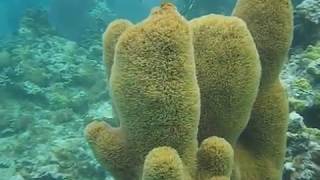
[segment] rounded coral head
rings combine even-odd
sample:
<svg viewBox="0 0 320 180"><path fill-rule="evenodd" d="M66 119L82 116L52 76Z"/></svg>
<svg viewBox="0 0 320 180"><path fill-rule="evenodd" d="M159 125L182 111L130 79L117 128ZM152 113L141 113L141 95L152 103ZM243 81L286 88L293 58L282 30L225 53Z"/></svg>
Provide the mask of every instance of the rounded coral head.
<svg viewBox="0 0 320 180"><path fill-rule="evenodd" d="M230 176L232 171L234 155L233 149L232 147L225 139L217 137L214 136L206 139L203 141L198 152L198 165L200 169L200 171L205 172L207 171L211 174L208 176L213 176L217 178L221 176L221 177L226 176Z"/></svg>
<svg viewBox="0 0 320 180"><path fill-rule="evenodd" d="M183 168L183 164L176 150L170 147L158 147L149 152L149 153L146 157L146 162L145 160L144 166L143 179L146 180L163 180L184 179Z"/></svg>

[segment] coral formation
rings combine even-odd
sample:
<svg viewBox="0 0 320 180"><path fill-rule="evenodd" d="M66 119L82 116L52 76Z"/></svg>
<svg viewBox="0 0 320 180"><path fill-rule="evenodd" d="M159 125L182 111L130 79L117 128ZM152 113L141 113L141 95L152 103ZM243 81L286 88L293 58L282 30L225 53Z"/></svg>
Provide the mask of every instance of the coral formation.
<svg viewBox="0 0 320 180"><path fill-rule="evenodd" d="M102 47L100 42L90 47L85 48L78 44L58 36L49 25L46 18L46 11L31 9L26 12L26 16L22 19L19 31L9 39L0 42L0 113L2 117L0 124L0 169L1 179L63 179L100 180L111 176L100 167L90 151L82 135L79 131L86 124L88 119L105 117L106 111L111 105L107 103L103 106L104 114L97 110L109 98L105 89L105 81L100 81L105 77L103 62L96 60L101 57ZM99 54L93 55L91 47L97 45ZM12 165L7 163L8 160Z"/></svg>
<svg viewBox="0 0 320 180"><path fill-rule="evenodd" d="M184 165L183 170L186 176L195 176L195 163L197 143L196 136L199 116L200 108L199 91L196 79L191 32L187 21L170 5L166 5L161 8L153 11L152 15L145 21L129 29L122 34L116 46L115 55L115 61L112 68L110 83L111 92L117 116L121 123L121 129L113 129L101 123L94 123L88 126L86 131L87 137L98 159L111 170L117 179L136 179L141 178L144 159L147 154L154 148L162 146L170 146L178 152ZM150 158L157 155L152 153Z"/></svg>
<svg viewBox="0 0 320 180"><path fill-rule="evenodd" d="M227 179L231 176L234 160L234 152L232 147L225 139L217 137L212 137L205 139L201 144L199 149L197 153L198 165L198 179L203 180L212 180Z"/></svg>
<svg viewBox="0 0 320 180"><path fill-rule="evenodd" d="M177 151L175 149L168 147L159 147L161 148L156 148L149 152L149 153L146 157L145 163L144 164L142 180L177 180L190 179L185 175L184 170L183 163L180 158Z"/></svg>
<svg viewBox="0 0 320 180"><path fill-rule="evenodd" d="M305 0L300 4L298 5L296 11L299 16L303 16L303 17L311 22L315 23L316 24L320 24L320 14L319 10L320 6L320 1L318 0Z"/></svg>
<svg viewBox="0 0 320 180"><path fill-rule="evenodd" d="M260 65L258 53L253 40L244 22L238 18L213 15L210 15L195 19L190 22L194 35L194 48L197 76L201 94L201 115L198 135L200 143L206 138L212 136L218 136L224 138L234 146L243 130L246 126L248 122L252 106L256 97L260 79Z"/></svg>
<svg viewBox="0 0 320 180"><path fill-rule="evenodd" d="M280 179L281 177L286 144L286 135L288 116L288 107L287 96L283 87L279 79L279 75L283 64L286 60L287 55L291 44L293 31L293 11L290 0L270 0L263 3L259 0L238 0L233 14L238 17L242 18L247 24L256 44L260 57L262 69L262 75L258 95L252 110L251 117L247 126L240 138L235 152L237 168L242 179Z"/></svg>
<svg viewBox="0 0 320 180"><path fill-rule="evenodd" d="M135 16L129 18L138 19L139 13L134 6L128 6L127 0L123 0L123 10L133 10L119 13L104 0L94 0L94 7L88 9L74 19L61 19L71 22L61 29L52 28L53 21L48 22L48 14L52 21L52 9L46 0L1 0L0 5L0 99L0 113L2 117L0 124L0 179L50 179L113 180L109 172L105 171L97 162L80 132L89 121L96 120L104 120L114 127L119 127L118 117L114 117L116 111L109 98L106 88L105 68L101 60L103 49L101 41L101 35L105 29L106 24L126 13ZM320 64L320 45L319 0L292 0L295 7L295 36L294 44L290 51L290 58L283 70L281 77L288 91L289 101L289 129L287 133L287 152L284 164L283 175L284 180L302 179L307 180L320 179L320 164L319 160L320 148L320 80L319 76ZM172 147L162 146L147 152L142 174L143 178L151 177L162 178L157 175L165 175L161 169L167 172L172 169L174 173L166 174L163 179L176 178L185 179L181 173L184 166L181 155ZM209 179L230 179L230 167L235 168L230 164L225 166L216 159L218 154L223 154L215 143L210 147L209 139L202 142L196 156L199 161L196 175L202 175L198 179L215 176ZM233 7L235 0L203 0L195 1L192 7L184 15L189 19L212 13L229 14ZM78 37L79 41L73 42L61 36L70 25L77 23L81 25L71 27L70 35ZM70 7L58 9L64 11L60 16L66 15L70 17L78 12L69 13ZM225 168L224 173L210 174L218 171L210 167ZM176 0L178 9L184 9L182 0ZM271 1L275 4L279 2L270 0L264 1L260 0L256 5L264 7L263 2ZM143 3L150 4L161 0L144 0ZM84 2L77 7L72 7L76 12L79 7L87 8ZM269 20L268 15L258 23L263 24ZM159 151L163 154L171 155L166 159L159 155ZM217 154L206 153L203 149L215 151ZM132 0L129 4L141 3L141 0ZM174 162L167 166L162 166L167 161ZM107 71L111 72L111 65L106 65ZM107 0L111 2L120 2L120 0ZM56 3L69 4L60 0ZM235 153L239 154L239 149L234 149ZM106 39L113 36L105 34ZM114 56L113 52L104 54ZM226 151L231 158L231 151ZM253 170L257 163L252 163ZM240 164L251 164L246 161ZM265 35L265 41L270 37ZM234 171L242 175L241 171ZM80 0L88 2L93 0ZM228 163L233 163L226 158ZM111 47L110 52L115 50Z"/></svg>
<svg viewBox="0 0 320 180"><path fill-rule="evenodd" d="M310 45L304 50L297 50L293 52L289 62L285 67L283 71L281 76L283 80L287 86L289 97L290 108L290 112L295 112L302 116L305 124L309 127L317 128L320 127L319 121L320 117L319 104L319 95L320 93L319 88L320 82L319 75L320 53L319 48L320 46L318 42L314 45Z"/></svg>
<svg viewBox="0 0 320 180"><path fill-rule="evenodd" d="M233 14L241 18L210 15L196 19L188 23L171 4L164 4L152 12L148 19L136 25L123 21L116 22L109 27L105 35L110 34L109 40L104 42L109 54L108 64L112 64L110 80L110 89L116 116L121 123L120 128L114 128L103 122L93 122L86 127L86 137L98 160L118 179L134 179L156 180L161 179L184 180L198 179L202 180L223 179L280 179L285 150L288 110L287 98L279 78L280 71L285 60L291 43L293 26L292 8L289 0L260 2L243 0L239 0ZM118 24L123 25L119 29L114 27ZM198 150L198 141L202 142ZM197 128L200 119L199 133ZM269 20L263 20L267 15ZM251 20L254 18L260 21ZM259 55L262 67L260 66Z"/></svg>
<svg viewBox="0 0 320 180"><path fill-rule="evenodd" d="M304 54L303 53L303 58L304 58L312 60L316 60L320 59L320 42L316 43L315 45L311 45L307 47Z"/></svg>
<svg viewBox="0 0 320 180"><path fill-rule="evenodd" d="M132 25L132 23L126 20L116 20L109 24L107 29L103 35L103 45L104 49L103 54L104 61L107 68L106 70L107 74L107 79L109 80L111 74L111 70L113 63L114 59L114 55L115 47L121 34L128 28Z"/></svg>
<svg viewBox="0 0 320 180"><path fill-rule="evenodd" d="M67 7L70 2L76 4L79 0L67 2L59 0L53 3L62 3L60 17L65 16L64 22L72 22L60 28L52 28L52 25L66 24L60 21L53 24L53 12L48 0L1 0L0 5L0 112L1 116L0 125L0 179L50 179L113 180L112 176L99 165L80 132L89 121L96 120L106 121L115 128L119 126L118 117L114 117L116 112L105 88L109 77L105 78L105 68L101 60L103 49L101 41L101 35L105 29L106 24L124 14L130 14L130 19L141 19L141 15L133 5L142 2L149 5L161 0L131 0L128 5L128 0L123 0L117 8L130 11L117 13L110 3L115 2L119 4L120 0L109 0L106 6L106 0L80 0L82 2L95 2L94 7L90 8L83 3L76 7ZM294 44L290 51L290 58L283 70L281 77L288 91L289 101L289 128L287 134L287 153L285 159L283 173L283 180L299 179L310 180L320 179L320 164L319 160L320 148L320 80L319 76L320 64L320 45L319 0L292 0L295 7L295 36ZM222 147L231 147L223 138L212 137L202 142L196 156L199 160L196 176L201 175L198 179L203 179L213 176L209 179L223 180L230 179L230 167L235 168L230 160L234 160L231 155L232 151L221 152ZM154 149L146 153L142 173L142 178L171 179L169 178L185 179L183 170L184 166L181 155L175 148L163 146ZM229 14L233 7L235 0L203 0L195 1L192 7L184 15L189 19L212 13ZM69 35L78 37L80 41L74 42L60 36L67 34L64 30L69 30ZM263 10L267 10L263 4L268 1L277 4L275 0L260 1L254 5L261 5ZM251 164L253 171L257 163L236 162L237 166ZM182 0L174 0L179 10L184 9ZM81 15L68 18L77 13L80 8L87 8ZM269 20L268 15L257 23L263 24ZM112 66L106 63L107 70L110 74ZM104 55L113 55L114 47L110 47L111 52ZM222 139L220 147L214 140ZM234 149L236 156L241 149ZM106 35L105 40L113 36L110 34ZM224 173L216 173L218 168ZM76 11L69 14L70 8ZM183 2L190 2L194 0L183 0ZM246 11L255 11L254 7ZM156 128L150 134L156 134ZM266 34L265 41L270 37ZM114 60L110 57L104 60ZM223 165L220 161L228 162ZM51 21L48 23L48 14ZM206 46L203 50L211 48ZM114 37L116 42L119 37ZM163 154L168 155L164 159ZM265 12L260 9L259 13ZM279 10L274 13L283 12ZM163 165L170 162L168 166ZM233 171L244 174L239 171Z"/></svg>
<svg viewBox="0 0 320 180"><path fill-rule="evenodd" d="M304 123L304 118L295 112L291 112L290 115L289 124L289 128L287 133L288 139L287 144L288 142L288 148L285 160L283 175L283 180L302 179L311 180L320 178L320 164L319 160L320 146L320 130L315 128L308 128Z"/></svg>

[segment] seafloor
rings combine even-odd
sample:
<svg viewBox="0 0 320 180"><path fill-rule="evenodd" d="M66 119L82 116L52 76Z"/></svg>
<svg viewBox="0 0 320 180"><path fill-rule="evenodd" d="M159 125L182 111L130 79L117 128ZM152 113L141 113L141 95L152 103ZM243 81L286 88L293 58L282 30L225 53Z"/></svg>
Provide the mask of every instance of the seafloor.
<svg viewBox="0 0 320 180"><path fill-rule="evenodd" d="M104 30L106 22L105 13L109 13L108 17L116 17L106 7L97 5L90 11L90 15L96 22L93 28L86 29L77 41L72 41L67 37L61 36L48 22L48 11L41 9L30 9L21 21L19 31L0 43L0 169L0 180L106 180L112 178L95 160L83 136L83 130L86 124L94 119L105 120L116 126L117 122L112 122L112 110L105 80L105 69L102 59L101 35ZM290 105L290 120L288 134L288 146L283 175L283 180L313 180L320 179L320 35L320 0L315 0L296 1L295 18L296 22L295 37L288 61L283 70L281 77L288 90ZM220 12L229 12L230 8L218 7ZM201 14L193 10L195 14Z"/></svg>

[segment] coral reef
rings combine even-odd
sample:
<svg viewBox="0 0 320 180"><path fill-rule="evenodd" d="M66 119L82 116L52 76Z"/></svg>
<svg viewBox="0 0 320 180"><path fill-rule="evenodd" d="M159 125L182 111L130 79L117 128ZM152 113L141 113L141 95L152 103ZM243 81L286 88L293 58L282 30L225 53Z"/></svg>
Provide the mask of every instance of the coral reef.
<svg viewBox="0 0 320 180"><path fill-rule="evenodd" d="M128 28L133 25L132 24L132 23L126 20L116 20L114 21L108 25L108 27L105 32L103 36L103 40L104 52L103 50L105 66L108 68L106 70L107 74L107 79L109 80L111 74L111 70L113 63L114 59L115 47L121 34Z"/></svg>
<svg viewBox="0 0 320 180"><path fill-rule="evenodd" d="M234 15L243 19L247 24L256 44L260 57L262 69L262 75L258 94L253 107L250 119L247 126L241 136L237 145L236 153L236 165L238 162L238 169L241 179L280 179L282 173L281 171L285 152L287 123L288 119L288 106L287 97L280 81L279 76L282 66L286 59L291 43L293 32L293 10L291 6L291 1L285 0L274 0L266 1L262 4L257 0L239 0L234 11Z"/></svg>
<svg viewBox="0 0 320 180"><path fill-rule="evenodd" d="M22 23L19 35L7 41L0 54L1 64L0 79L1 83L0 90L2 93L17 99L28 99L36 101L41 104L48 104L51 109L71 108L75 111L86 112L87 108L83 107L95 99L103 97L107 98L107 92L99 93L99 91L105 87L105 81L100 81L95 84L95 79L100 79L105 76L103 70L103 64L97 60L101 53L91 58L91 52L85 49L74 42L55 36L55 33L49 30L48 23L39 21L35 21L44 26L34 25L34 13L30 13L32 16L25 17ZM88 90L98 97L88 99ZM75 91L65 90L72 87ZM102 51L101 45L99 50Z"/></svg>
<svg viewBox="0 0 320 180"><path fill-rule="evenodd" d="M110 87L116 114L121 123L120 129L113 129L102 123L94 122L87 127L86 134L88 141L91 145L99 161L113 173L117 179L141 179L144 157L154 148L164 146L170 146L178 152L184 165L182 169L184 180L195 176L195 165L197 142L195 134L200 110L199 91L196 79L191 32L187 21L170 5L165 5L161 8L153 11L152 15L142 23L130 28L121 35L115 49L115 58L111 74ZM149 161L153 162L158 153L167 153L177 158L173 151L166 149L160 149L149 154ZM154 175L152 167L144 167L149 170L145 175L146 179L151 179ZM151 130L157 129L156 133L146 131L146 127Z"/></svg>
<svg viewBox="0 0 320 180"><path fill-rule="evenodd" d="M194 33L194 48L197 76L201 94L201 115L198 135L199 142L213 135L225 138L229 142L234 146L243 130L247 125L253 104L255 100L260 80L261 69L257 50L251 35L243 21L238 18L213 15L209 15L203 17L194 19L190 23Z"/></svg>
<svg viewBox="0 0 320 180"><path fill-rule="evenodd" d="M48 0L1 0L0 5L0 105L0 113L2 118L0 122L0 179L11 180L59 180L66 179L97 180L113 180L112 176L96 161L82 134L85 125L93 120L105 121L113 127L118 127L120 118L114 105L105 89L112 69L114 48L121 33L114 29L105 34L105 45L111 45L109 54L102 46L101 35L105 30L106 25L123 14L138 11L122 12L118 13L104 0L83 0L82 2L95 2L90 8L79 3L79 8L83 8L81 16L57 31L52 25L63 24L62 22L53 23L51 8ZM320 165L319 161L320 143L320 94L319 61L320 55L319 0L292 0L295 7L295 32L294 45L291 50L290 59L284 67L281 78L288 91L289 107L289 128L287 134L287 151L284 163L283 180L309 180L320 179ZM228 180L235 167L240 165L233 157L239 155L239 149L234 149L224 138L211 137L200 143L195 156L199 161L196 175L201 179ZM162 179L187 179L184 167L185 158L175 149L166 144L144 153L145 159L139 171L144 179L161 179L158 175L164 175ZM230 14L236 0L202 0L194 2L192 8L181 13L189 19L212 13ZM78 24L85 29L71 31L70 24ZM254 160L240 164L257 166ZM133 107L127 106L127 109L137 109L141 112L146 112L135 105ZM152 129L146 127L152 135L156 135L156 128ZM143 1L147 6L160 1ZM106 68L101 60L104 51ZM214 51L218 49L207 47L203 50ZM260 23L267 23L269 18L264 18ZM123 9L131 9L135 7L126 5ZM63 15L71 17L65 9ZM68 2L58 1L54 3L64 3L68 6ZM70 38L76 38L77 42L70 41ZM158 101L151 105L157 108ZM195 49L194 54L199 53L200 49ZM179 2L178 9L184 9ZM170 132L174 134L176 129L172 128ZM262 37L270 38L268 33ZM115 2L119 0L108 0L108 2ZM229 17L220 17L230 21ZM267 0L276 4L278 1ZM103 145L111 147L112 143ZM207 16L196 20L207 19ZM65 22L71 19L61 19ZM141 13L135 17L129 17L136 19ZM116 24L124 20L113 22ZM215 39L211 35L208 39ZM225 46L225 42L218 45ZM268 134L275 134L271 130ZM227 89L220 90L225 93ZM259 9L259 13L265 12ZM271 45L277 47L277 43ZM275 174L279 174L279 168ZM255 12L254 8L249 11Z"/></svg>
<svg viewBox="0 0 320 180"><path fill-rule="evenodd" d="M288 104L286 94L278 78L291 44L293 29L293 15L290 0L268 1L257 7L258 2L239 0L233 14L247 21L248 29L244 22L238 18L209 15L190 22L191 26L177 12L172 4L163 4L160 8L153 10L149 18L139 24L118 29L113 26L117 24L129 24L122 21L110 25L105 34L109 33L114 41L106 41L111 48L115 47L113 63L111 70L110 89L116 116L122 126L114 128L103 122L93 122L86 127L86 137L100 163L114 175L116 179L184 179L243 179L280 179L285 153L286 135L288 115ZM199 139L202 143L198 151L197 147L197 128L200 113ZM262 75L260 83L260 66L258 53L259 53L262 67ZM198 83L202 95L200 112L200 97ZM112 33L121 33L113 38ZM233 164L233 153L235 153L235 164ZM269 17L268 21L264 21L265 16ZM252 20L259 18L259 22Z"/></svg>
<svg viewBox="0 0 320 180"><path fill-rule="evenodd" d="M305 47L313 43L320 38L320 10L319 12L320 5L320 1L318 0L305 0L296 6L295 15L295 38L293 44L294 46L298 46Z"/></svg>
<svg viewBox="0 0 320 180"><path fill-rule="evenodd" d="M297 6L296 12L301 16L313 23L318 24L320 23L320 14L319 10L320 6L320 1L318 0L304 0L302 3Z"/></svg>
<svg viewBox="0 0 320 180"><path fill-rule="evenodd" d="M105 90L106 82L100 80L105 78L104 66L102 61L97 61L102 55L102 48L101 43L91 45L87 48L58 36L46 19L46 10L29 10L22 20L18 33L10 39L0 42L0 113L2 117L0 124L0 169L1 179L30 179L34 180L47 179L59 180L64 179L86 179L100 180L111 176L97 164L90 152L80 131L89 119L105 119L113 125L111 105L107 102L109 98ZM92 47L97 47L99 54L95 51Z"/></svg>
<svg viewBox="0 0 320 180"><path fill-rule="evenodd" d="M319 42L315 42L314 45L310 45L303 49L298 49L296 48L292 51L290 59L283 70L281 78L286 84L288 91L290 107L290 115L289 126L287 134L288 139L287 142L287 152L285 160L283 175L284 180L300 179L311 180L320 178L320 165L319 161L320 143L319 135L320 121L320 106L319 99L320 95L319 88L319 80L316 72L320 68L316 65L319 60ZM313 41L319 41L319 39L313 37Z"/></svg>
<svg viewBox="0 0 320 180"><path fill-rule="evenodd" d="M319 119L320 121L319 101L320 93L319 89L320 85L319 77L318 73L320 60L319 43L315 43L317 44L308 46L304 51L298 50L293 52L289 61L285 67L283 71L281 76L287 87L289 96L290 110L291 112L295 111L301 115L304 119L305 124L309 127L320 128Z"/></svg>
<svg viewBox="0 0 320 180"><path fill-rule="evenodd" d="M308 128L304 123L304 119L300 115L295 112L291 112L290 115L289 125L289 129L287 133L288 139L288 147L287 154L285 160L283 176L283 180L302 179L309 180L320 179L320 164L319 160L320 146L320 129Z"/></svg>
<svg viewBox="0 0 320 180"><path fill-rule="evenodd" d="M234 161L234 152L232 147L225 139L217 137L211 137L206 139L201 143L201 144L199 149L197 153L198 165L198 175L199 173L198 179L205 180L211 180L228 179L231 175L233 167Z"/></svg>

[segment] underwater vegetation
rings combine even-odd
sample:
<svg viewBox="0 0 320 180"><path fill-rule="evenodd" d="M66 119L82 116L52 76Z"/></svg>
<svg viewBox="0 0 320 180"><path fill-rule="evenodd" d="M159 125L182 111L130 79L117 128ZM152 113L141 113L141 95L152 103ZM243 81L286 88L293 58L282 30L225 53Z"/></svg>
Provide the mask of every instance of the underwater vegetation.
<svg viewBox="0 0 320 180"><path fill-rule="evenodd" d="M282 175L282 168L285 155L287 124L289 112L287 97L279 79L279 75L292 41L293 25L293 10L289 0L259 2L259 1L239 0L234 10L233 17L214 15L208 15L188 21L181 16L172 4L164 4L152 11L150 16L142 22L135 25L123 20L117 20L108 27L104 35L105 52L114 52L114 55L105 56L106 64L112 65L109 85L115 116L122 126L114 128L102 121L96 121L89 124L86 129L86 136L99 162L118 180L133 179L155 180L162 179L182 180L195 179L203 180L216 179L280 179ZM268 16L268 21L263 20Z"/></svg>

